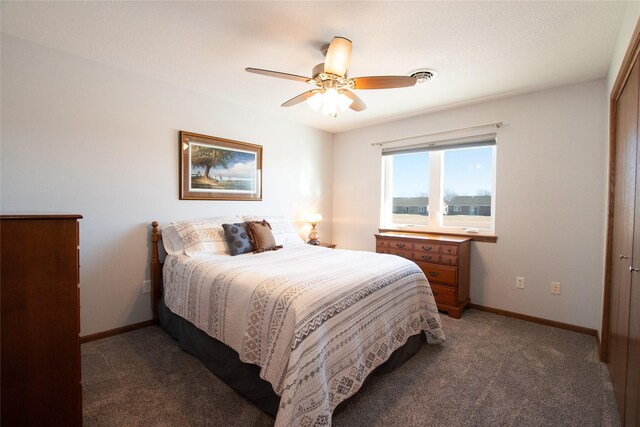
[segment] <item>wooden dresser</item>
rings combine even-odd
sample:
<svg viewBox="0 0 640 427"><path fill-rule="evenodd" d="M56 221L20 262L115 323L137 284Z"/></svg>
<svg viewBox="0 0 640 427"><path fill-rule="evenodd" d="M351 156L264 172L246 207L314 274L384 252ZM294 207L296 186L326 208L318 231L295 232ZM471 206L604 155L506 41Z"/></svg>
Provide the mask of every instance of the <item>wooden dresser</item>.
<svg viewBox="0 0 640 427"><path fill-rule="evenodd" d="M470 260L470 238L417 233L386 232L376 234L376 252L398 255L414 261L423 271L431 286L439 310L446 311L451 317L459 318L466 305L470 303L469 292Z"/></svg>
<svg viewBox="0 0 640 427"><path fill-rule="evenodd" d="M1 283L1 389L2 425L39 426L77 426L82 424L81 374L79 331L80 327L79 306L79 223L80 215L4 215L0 216Z"/></svg>

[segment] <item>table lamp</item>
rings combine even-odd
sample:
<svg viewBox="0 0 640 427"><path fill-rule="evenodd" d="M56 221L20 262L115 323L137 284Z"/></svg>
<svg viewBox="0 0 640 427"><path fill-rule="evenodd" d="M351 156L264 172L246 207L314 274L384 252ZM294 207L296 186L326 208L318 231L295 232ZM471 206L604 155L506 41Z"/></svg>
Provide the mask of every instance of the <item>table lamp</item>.
<svg viewBox="0 0 640 427"><path fill-rule="evenodd" d="M308 237L309 239L308 243L312 245L319 245L320 241L319 240L319 233L316 227L317 224L323 220L321 213L311 213L307 218L307 222L311 224L312 226Z"/></svg>

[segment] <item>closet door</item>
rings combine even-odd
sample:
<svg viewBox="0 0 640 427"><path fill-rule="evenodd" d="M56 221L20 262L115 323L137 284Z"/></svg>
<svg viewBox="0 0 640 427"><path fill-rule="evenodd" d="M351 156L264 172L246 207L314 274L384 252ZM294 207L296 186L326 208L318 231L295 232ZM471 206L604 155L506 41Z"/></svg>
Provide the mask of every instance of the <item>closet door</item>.
<svg viewBox="0 0 640 427"><path fill-rule="evenodd" d="M633 248L631 265L630 308L628 343L627 378L625 402L625 417L624 421L626 426L640 426L640 303L640 182L640 140L636 146L635 169L635 208L633 236Z"/></svg>
<svg viewBox="0 0 640 427"><path fill-rule="evenodd" d="M609 367L621 418L625 417L629 339L629 332L631 285L631 273L632 243L635 199L636 157L638 134L638 124L639 84L640 72L637 60L617 102L616 111L616 157L614 175L615 198L614 202L611 265L611 280L610 321L608 355Z"/></svg>

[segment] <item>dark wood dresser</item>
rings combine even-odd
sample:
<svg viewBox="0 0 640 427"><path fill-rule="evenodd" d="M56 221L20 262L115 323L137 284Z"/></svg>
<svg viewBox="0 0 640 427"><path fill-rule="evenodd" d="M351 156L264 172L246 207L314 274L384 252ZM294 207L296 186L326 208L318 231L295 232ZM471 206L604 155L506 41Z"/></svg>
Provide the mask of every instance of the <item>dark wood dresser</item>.
<svg viewBox="0 0 640 427"><path fill-rule="evenodd" d="M2 426L77 426L82 424L81 374L79 331L80 327L79 306L79 223L80 215L18 215L2 214L0 218L1 264L0 275L1 285L0 304L1 316L1 405Z"/></svg>
<svg viewBox="0 0 640 427"><path fill-rule="evenodd" d="M422 270L429 281L439 310L446 311L451 317L460 318L462 311L470 303L469 292L470 260L470 238L417 233L386 232L376 234L376 252L398 255L414 261Z"/></svg>

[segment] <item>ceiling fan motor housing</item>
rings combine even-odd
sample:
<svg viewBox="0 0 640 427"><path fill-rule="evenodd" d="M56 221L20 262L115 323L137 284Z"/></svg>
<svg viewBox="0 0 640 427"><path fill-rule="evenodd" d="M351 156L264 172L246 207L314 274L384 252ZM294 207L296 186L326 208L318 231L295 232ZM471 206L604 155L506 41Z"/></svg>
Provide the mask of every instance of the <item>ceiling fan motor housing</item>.
<svg viewBox="0 0 640 427"><path fill-rule="evenodd" d="M324 63L318 63L312 70L312 78L314 79L318 77L321 73L324 73Z"/></svg>

